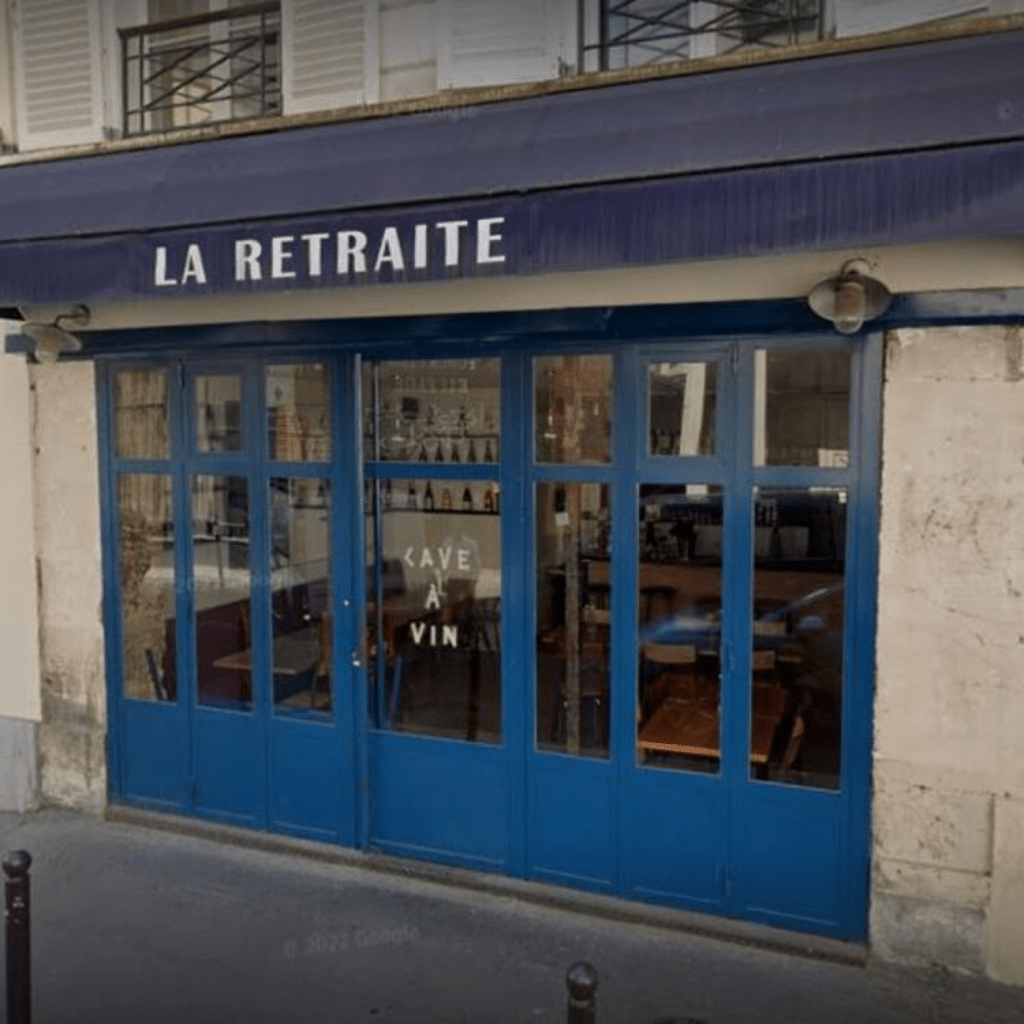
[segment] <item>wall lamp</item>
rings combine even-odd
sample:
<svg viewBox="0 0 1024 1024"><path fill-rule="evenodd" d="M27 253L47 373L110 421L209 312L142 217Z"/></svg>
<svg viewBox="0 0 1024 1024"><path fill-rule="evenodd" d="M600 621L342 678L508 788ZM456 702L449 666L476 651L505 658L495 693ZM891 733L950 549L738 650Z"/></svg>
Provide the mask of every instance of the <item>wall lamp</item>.
<svg viewBox="0 0 1024 1024"><path fill-rule="evenodd" d="M63 354L81 351L82 342L62 325L66 324L77 329L87 327L90 320L90 312L87 306L80 304L71 308L69 312L56 316L52 323L27 322L22 324L20 332L34 343L33 355L37 363L53 363Z"/></svg>
<svg viewBox="0 0 1024 1024"><path fill-rule="evenodd" d="M852 335L859 331L865 322L874 319L883 313L891 301L891 294L884 284L869 275L867 263L863 260L858 259L845 262L837 276L831 277L821 282L812 289L807 298L811 310L819 316L831 322L837 332L844 335Z"/></svg>

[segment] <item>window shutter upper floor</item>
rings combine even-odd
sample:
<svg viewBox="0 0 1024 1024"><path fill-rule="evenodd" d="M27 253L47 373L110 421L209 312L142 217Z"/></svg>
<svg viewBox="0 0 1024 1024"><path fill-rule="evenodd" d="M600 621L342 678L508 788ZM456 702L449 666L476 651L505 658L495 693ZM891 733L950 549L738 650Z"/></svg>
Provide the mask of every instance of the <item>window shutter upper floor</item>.
<svg viewBox="0 0 1024 1024"><path fill-rule="evenodd" d="M282 76L284 113L289 114L373 102L377 100L379 71L379 45L377 0L282 0Z"/></svg>
<svg viewBox="0 0 1024 1024"><path fill-rule="evenodd" d="M551 79L559 76L562 62L573 63L569 52L567 4L564 0L437 0L437 50L438 84L440 89L506 84Z"/></svg>
<svg viewBox="0 0 1024 1024"><path fill-rule="evenodd" d="M101 36L99 0L17 0L13 7L15 91L17 142L22 151L101 141L103 137L103 104L101 66L103 47Z"/></svg>

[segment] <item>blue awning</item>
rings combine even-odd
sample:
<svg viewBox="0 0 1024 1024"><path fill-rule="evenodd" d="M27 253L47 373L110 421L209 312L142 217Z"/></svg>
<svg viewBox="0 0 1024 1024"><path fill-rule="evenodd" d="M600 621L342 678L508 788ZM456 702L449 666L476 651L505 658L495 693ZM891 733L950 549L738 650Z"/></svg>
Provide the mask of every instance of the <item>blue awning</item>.
<svg viewBox="0 0 1024 1024"><path fill-rule="evenodd" d="M892 244L1024 232L1024 32L1010 32L571 91L503 102L0 168L0 304L114 300L161 294L212 294L585 269L827 248Z"/></svg>

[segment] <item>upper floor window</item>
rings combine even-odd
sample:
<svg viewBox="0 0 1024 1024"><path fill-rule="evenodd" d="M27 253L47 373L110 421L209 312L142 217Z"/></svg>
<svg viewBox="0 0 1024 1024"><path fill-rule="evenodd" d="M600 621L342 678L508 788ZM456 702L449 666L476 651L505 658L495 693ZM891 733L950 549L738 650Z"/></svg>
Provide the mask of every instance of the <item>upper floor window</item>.
<svg viewBox="0 0 1024 1024"><path fill-rule="evenodd" d="M146 24L120 29L123 91L123 134L130 135L243 118L273 115L281 112L281 44L280 9L278 1L257 3L217 0L160 0L150 5L155 18Z"/></svg>
<svg viewBox="0 0 1024 1024"><path fill-rule="evenodd" d="M823 35L824 0L652 0L598 0L598 9L591 15L591 38L582 46L587 70L602 70L642 65L663 61L718 56L739 51L792 45L817 39Z"/></svg>

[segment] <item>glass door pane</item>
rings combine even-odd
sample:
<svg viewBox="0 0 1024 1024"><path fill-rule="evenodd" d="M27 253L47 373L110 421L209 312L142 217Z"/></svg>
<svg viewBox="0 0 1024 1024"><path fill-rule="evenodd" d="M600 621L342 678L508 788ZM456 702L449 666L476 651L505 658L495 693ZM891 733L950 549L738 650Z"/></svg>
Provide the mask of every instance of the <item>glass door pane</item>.
<svg viewBox="0 0 1024 1024"><path fill-rule="evenodd" d="M537 744L540 749L608 757L609 680L611 621L610 498L607 484L546 482L537 484L535 508L536 525L537 689Z"/></svg>
<svg viewBox="0 0 1024 1024"><path fill-rule="evenodd" d="M720 696L722 591L722 492L720 487L702 484L645 484L640 487L639 522L639 622L637 736L641 764L703 772L718 772L721 754Z"/></svg>
<svg viewBox="0 0 1024 1024"><path fill-rule="evenodd" d="M716 363L702 362L661 362L648 365L648 454L655 456L706 456L715 454Z"/></svg>
<svg viewBox="0 0 1024 1024"><path fill-rule="evenodd" d="M753 775L779 782L831 789L839 789L844 636L844 601L847 493L845 488L758 488L755 495L755 546L750 754Z"/></svg>
<svg viewBox="0 0 1024 1024"><path fill-rule="evenodd" d="M201 452L237 452L243 449L242 411L242 380L238 374L208 374L195 377L195 434L197 450Z"/></svg>
<svg viewBox="0 0 1024 1024"><path fill-rule="evenodd" d="M380 599L372 602L368 618L381 624L382 644L373 643L378 652L383 648L390 680L378 723L381 728L497 744L501 740L500 630L501 624L501 533L497 483L453 478L406 478L381 481Z"/></svg>
<svg viewBox="0 0 1024 1024"><path fill-rule="evenodd" d="M790 349L755 351L754 464L760 466L804 466L845 468L849 463L851 355L847 348L822 350Z"/></svg>
<svg viewBox="0 0 1024 1024"><path fill-rule="evenodd" d="M251 619L251 590L248 482L244 476L198 475L192 479L192 541L197 680L199 703L225 708L246 709L251 708L253 667Z"/></svg>
<svg viewBox="0 0 1024 1024"><path fill-rule="evenodd" d="M534 368L535 458L539 464L603 464L611 461L612 426L611 415L613 361L611 355L566 355L535 358Z"/></svg>
<svg viewBox="0 0 1024 1024"><path fill-rule="evenodd" d="M123 668L123 693L126 698L171 701L177 696L177 674L175 660L175 578L173 521L170 476L162 474L121 474L117 480L120 575L121 624Z"/></svg>
<svg viewBox="0 0 1024 1024"><path fill-rule="evenodd" d="M332 620L330 597L330 497L328 481L309 477L296 478L274 477L269 483L269 504L271 523L271 576L273 700L276 712L316 711L326 715L332 710L331 683Z"/></svg>

